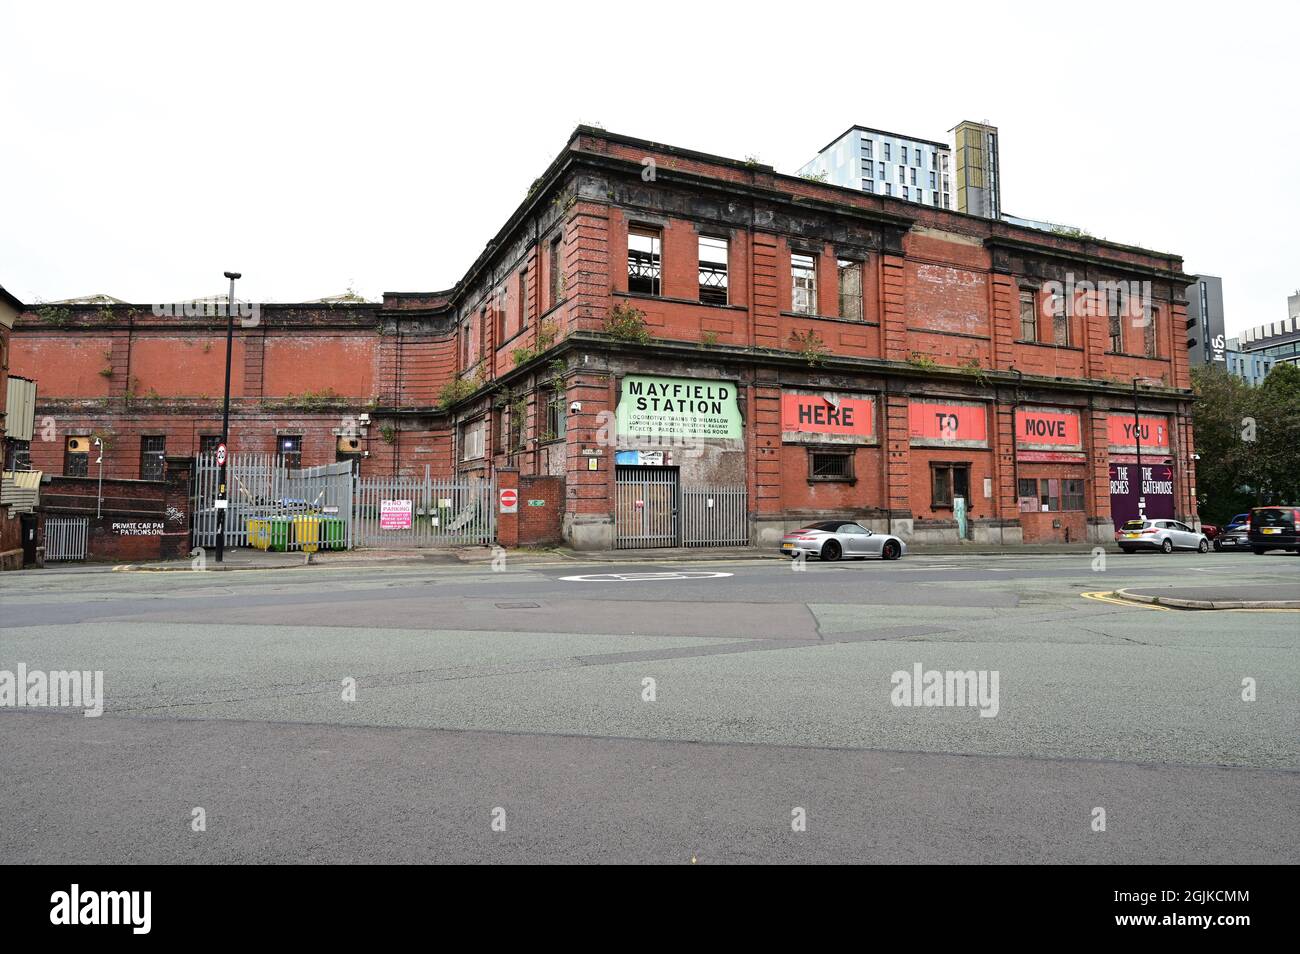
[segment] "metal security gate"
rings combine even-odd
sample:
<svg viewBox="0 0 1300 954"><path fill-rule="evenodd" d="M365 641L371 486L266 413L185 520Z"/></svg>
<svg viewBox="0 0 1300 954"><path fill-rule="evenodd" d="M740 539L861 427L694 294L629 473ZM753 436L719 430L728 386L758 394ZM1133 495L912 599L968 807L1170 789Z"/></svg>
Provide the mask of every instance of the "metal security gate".
<svg viewBox="0 0 1300 954"><path fill-rule="evenodd" d="M749 521L746 486L679 486L679 471L674 467L622 466L616 468L615 548L698 547L748 546L749 541Z"/></svg>
<svg viewBox="0 0 1300 954"><path fill-rule="evenodd" d="M51 516L45 520L45 561L83 560L87 554L88 532L89 517L59 517Z"/></svg>
<svg viewBox="0 0 1300 954"><path fill-rule="evenodd" d="M644 466L617 466L616 474L615 548L678 547L678 473L675 468Z"/></svg>
<svg viewBox="0 0 1300 954"><path fill-rule="evenodd" d="M495 542L496 522L496 480L486 478L432 479L427 466L424 477L359 477L355 485L354 540L356 546L382 548L409 548L466 545L485 546Z"/></svg>
<svg viewBox="0 0 1300 954"><path fill-rule="evenodd" d="M266 454L231 454L227 462L228 506L225 527L225 545L231 547L250 546L249 521L270 521L276 526L264 528L269 537L257 545L277 549L301 549L306 545L340 550L352 546L352 515L353 473L350 461L291 471L281 456ZM214 454L196 456L192 526L194 546L206 548L216 546L219 487L219 468Z"/></svg>
<svg viewBox="0 0 1300 954"><path fill-rule="evenodd" d="M681 545L686 547L699 546L747 546L749 542L749 518L747 510L747 487L741 486L713 486L681 488Z"/></svg>

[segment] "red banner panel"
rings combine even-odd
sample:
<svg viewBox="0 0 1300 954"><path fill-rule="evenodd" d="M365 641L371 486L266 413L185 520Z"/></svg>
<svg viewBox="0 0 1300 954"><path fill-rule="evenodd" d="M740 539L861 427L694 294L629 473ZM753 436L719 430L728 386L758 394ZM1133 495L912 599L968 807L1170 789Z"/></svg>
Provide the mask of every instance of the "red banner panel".
<svg viewBox="0 0 1300 954"><path fill-rule="evenodd" d="M1082 448L1080 421L1077 412L1068 410L1052 410L1023 408L1016 411L1016 429L1017 443L1022 446L1044 449L1078 449Z"/></svg>
<svg viewBox="0 0 1300 954"><path fill-rule="evenodd" d="M987 446L987 417L984 405L924 402L912 401L909 410L909 435L913 443L958 446Z"/></svg>
<svg viewBox="0 0 1300 954"><path fill-rule="evenodd" d="M1133 414L1112 413L1108 417L1108 443L1112 449L1135 449L1137 445L1137 428ZM1150 449L1154 452L1168 452L1170 446L1168 422L1164 416L1145 416L1140 418L1140 439L1143 450Z"/></svg>
<svg viewBox="0 0 1300 954"><path fill-rule="evenodd" d="M873 398L868 397L835 396L834 402L823 395L788 392L782 393L782 432L869 438L874 434L875 407Z"/></svg>

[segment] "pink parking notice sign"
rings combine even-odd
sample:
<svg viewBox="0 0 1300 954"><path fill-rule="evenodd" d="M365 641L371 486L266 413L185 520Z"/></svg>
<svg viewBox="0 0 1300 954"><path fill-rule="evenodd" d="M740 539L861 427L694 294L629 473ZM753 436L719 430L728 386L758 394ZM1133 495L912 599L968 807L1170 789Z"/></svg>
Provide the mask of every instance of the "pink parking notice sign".
<svg viewBox="0 0 1300 954"><path fill-rule="evenodd" d="M393 530L412 529L412 500L381 500L380 515L380 530Z"/></svg>

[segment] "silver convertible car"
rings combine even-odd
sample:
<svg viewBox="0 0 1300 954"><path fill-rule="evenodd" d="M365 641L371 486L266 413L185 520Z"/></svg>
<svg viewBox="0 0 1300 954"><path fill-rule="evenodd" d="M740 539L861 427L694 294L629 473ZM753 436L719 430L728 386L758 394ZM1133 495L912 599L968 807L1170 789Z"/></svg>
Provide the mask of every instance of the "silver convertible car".
<svg viewBox="0 0 1300 954"><path fill-rule="evenodd" d="M899 538L889 534L876 533L853 522L843 521L822 521L788 533L781 539L781 552L794 558L801 554L827 560L876 558L895 561L906 553L906 544Z"/></svg>

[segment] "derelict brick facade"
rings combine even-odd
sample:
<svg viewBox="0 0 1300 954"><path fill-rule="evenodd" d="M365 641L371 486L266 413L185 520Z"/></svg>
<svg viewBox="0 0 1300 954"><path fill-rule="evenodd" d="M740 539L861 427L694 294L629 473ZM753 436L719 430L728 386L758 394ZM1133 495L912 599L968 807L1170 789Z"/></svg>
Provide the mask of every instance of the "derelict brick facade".
<svg viewBox="0 0 1300 954"><path fill-rule="evenodd" d="M670 456L682 485L744 485L755 544L815 517L850 516L917 540L954 540L958 524L942 493L943 480L966 481L967 537L997 542L1108 539L1111 526L1111 466L1135 453L1115 436L1133 413L1133 378L1141 377L1140 416L1159 436L1142 461L1172 466L1174 516L1196 520L1182 260L1176 256L1017 226L778 174L770 168L580 128L455 288L429 294L387 294L382 304L264 306L257 327L235 329L231 450L272 451L283 435L301 436L304 465L334 461L340 433L358 421L362 474L490 474L498 467L564 482L559 521L570 544L603 549L614 541L616 454L629 448L611 426L626 375L649 375L733 387L742 430L738 445L703 440ZM141 437L166 434L168 455L194 453L202 435L219 432L223 319L155 317L146 305L25 314L14 333L13 371L40 380L40 413L57 419L57 439L32 447L33 467L60 473L66 434L103 434L107 441L106 476L137 477ZM862 401L855 435L790 433L788 395ZM1150 290L1154 336L1137 317L1125 317L1113 350L1106 294L1094 285L1119 282ZM658 294L629 290L629 228L652 230L659 240ZM727 301L700 302L699 237L726 239ZM798 312L791 256L811 256L815 275L812 314ZM811 479L818 448L852 457L848 479ZM1029 480L1037 487L1082 486L1081 495L1041 507L1019 493ZM630 313L643 318L647 342L608 334L606 319ZM860 313L845 314L840 298L841 262L858 275ZM1072 438L1017 439L1017 427L1058 426ZM931 419L961 418L961 431L927 433ZM1053 284L1074 289L1066 306L1048 298ZM549 404L565 408L563 433L555 433ZM1030 331L1022 321L1022 300L1033 304ZM481 426L483 455L468 455Z"/></svg>

